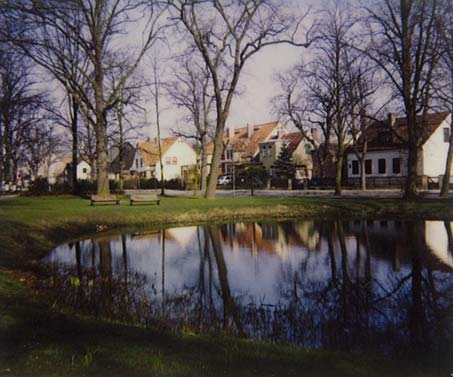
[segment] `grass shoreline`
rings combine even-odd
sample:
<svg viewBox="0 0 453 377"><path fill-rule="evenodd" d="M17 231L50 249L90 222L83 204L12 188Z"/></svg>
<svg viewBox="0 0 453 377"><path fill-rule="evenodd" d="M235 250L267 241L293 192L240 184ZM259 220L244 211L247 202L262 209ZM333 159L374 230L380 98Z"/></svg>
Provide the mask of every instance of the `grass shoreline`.
<svg viewBox="0 0 453 377"><path fill-rule="evenodd" d="M340 354L321 351L307 351L284 346L230 338L161 333L156 330L140 329L79 316L42 302L38 293L33 292L33 280L40 268L39 259L58 244L78 238L99 234L137 229L241 221L303 219L309 218L324 219L375 219L396 218L402 220L453 220L453 201L431 199L407 203L398 199L283 198L219 198L214 200L174 197L164 197L160 206L127 206L124 200L121 206L103 206L90 207L87 200L70 196L56 197L7 199L0 201L0 243L2 247L0 258L0 301L6 304L1 311L0 337L9 343L0 354L0 371L6 375L55 376L109 375L153 376L182 375L257 375L261 376L284 375L328 376L395 375L443 375L446 371L438 371L432 366L417 365L373 356ZM109 368L115 364L120 372L116 373ZM210 354L214 349L219 354Z"/></svg>

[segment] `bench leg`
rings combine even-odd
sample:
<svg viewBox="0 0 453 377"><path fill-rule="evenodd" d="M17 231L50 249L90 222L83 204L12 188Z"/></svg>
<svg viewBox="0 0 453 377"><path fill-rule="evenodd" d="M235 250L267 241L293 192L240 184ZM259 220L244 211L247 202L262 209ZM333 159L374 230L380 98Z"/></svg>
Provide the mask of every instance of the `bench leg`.
<svg viewBox="0 0 453 377"><path fill-rule="evenodd" d="M94 203L91 199L90 204L92 207L94 204Z"/></svg>

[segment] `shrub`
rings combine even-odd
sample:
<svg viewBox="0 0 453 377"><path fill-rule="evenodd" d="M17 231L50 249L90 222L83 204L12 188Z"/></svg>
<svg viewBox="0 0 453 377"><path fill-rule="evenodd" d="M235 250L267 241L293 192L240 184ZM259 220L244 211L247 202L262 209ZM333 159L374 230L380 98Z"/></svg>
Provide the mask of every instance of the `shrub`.
<svg viewBox="0 0 453 377"><path fill-rule="evenodd" d="M239 174L237 182L237 186L241 186L249 188L253 185L254 188L264 188L269 177L267 170L262 166L250 166L244 170Z"/></svg>
<svg viewBox="0 0 453 377"><path fill-rule="evenodd" d="M29 189L28 192L29 195L36 196L49 195L50 189L49 183L47 178L38 177L30 183Z"/></svg>

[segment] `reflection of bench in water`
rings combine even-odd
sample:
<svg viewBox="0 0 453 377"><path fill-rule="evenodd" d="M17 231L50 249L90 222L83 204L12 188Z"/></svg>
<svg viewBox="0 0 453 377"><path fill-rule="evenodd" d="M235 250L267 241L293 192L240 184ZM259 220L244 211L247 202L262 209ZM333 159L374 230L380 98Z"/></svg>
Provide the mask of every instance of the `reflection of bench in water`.
<svg viewBox="0 0 453 377"><path fill-rule="evenodd" d="M120 203L120 201L116 195L91 195L90 202L91 206L92 206L96 203L114 203L117 205L121 204Z"/></svg>
<svg viewBox="0 0 453 377"><path fill-rule="evenodd" d="M158 196L154 194L134 194L130 196L130 205L132 206L134 202L154 203L154 202L158 205L160 204L160 200Z"/></svg>
<svg viewBox="0 0 453 377"><path fill-rule="evenodd" d="M153 230L151 231L147 231L139 232L131 234L131 239L138 240L144 239L155 238L161 234L161 231L159 230Z"/></svg>

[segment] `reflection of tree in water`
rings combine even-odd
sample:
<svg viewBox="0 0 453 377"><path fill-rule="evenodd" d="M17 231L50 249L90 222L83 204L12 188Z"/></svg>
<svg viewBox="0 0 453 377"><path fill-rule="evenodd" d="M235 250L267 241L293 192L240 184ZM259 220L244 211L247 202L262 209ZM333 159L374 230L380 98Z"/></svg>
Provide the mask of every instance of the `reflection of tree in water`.
<svg viewBox="0 0 453 377"><path fill-rule="evenodd" d="M312 223L309 233L319 232L310 244L316 245L314 250L302 252L298 264L280 262L281 270L277 277L281 300L275 306L232 289L225 252L228 228L215 226L197 227L196 235L197 276L193 283L173 293L165 288L165 233L161 233L160 241L162 258L162 277L162 289L157 289L155 281L147 281L146 276L129 269L126 237L122 237L122 265L112 270L112 255L109 241L97 241L99 260L96 268L94 250L76 245L76 267L54 273L50 288L61 286L61 290L55 291L56 300L95 314L144 325L159 323L174 329L188 329L199 332L222 331L277 342L291 343L309 348L320 348L332 350L375 351L394 354L398 353L435 351L441 355L446 352L452 337L452 298L447 296L451 284L451 274L435 270L426 260L426 243L424 239L423 223L404 223L397 228L399 240L392 240L389 231L377 232L375 224L366 222L344 223L340 221ZM264 235L293 242L302 234L294 224L284 223L275 228L266 225L262 227ZM92 265L82 267L80 255L92 252ZM315 270L322 266L325 276ZM248 243L257 241L242 236ZM238 229L234 228L235 235L239 240ZM277 232L285 232L284 238ZM381 260L393 262L382 264ZM321 242L325 252L321 253Z"/></svg>
<svg viewBox="0 0 453 377"><path fill-rule="evenodd" d="M101 317L113 318L120 321L143 324L147 322L149 301L146 290L149 283L144 275L136 272L127 271L127 255L126 242L122 242L123 268L122 273L114 274L112 270L112 255L109 241L100 239L97 244L97 251L94 243L90 243L89 250L83 250L79 241L75 245L76 259L76 266L62 269L55 266L52 270L51 276L42 284L54 301L74 308L82 312ZM84 251L91 253L91 266L83 266L81 255ZM96 250L99 256L99 265L96 267Z"/></svg>
<svg viewBox="0 0 453 377"><path fill-rule="evenodd" d="M372 247L369 240L368 229L364 223L362 233L356 235L356 254L347 249L342 222L337 222L331 230L323 235L328 244L331 273L330 278L323 282L314 282L310 277L310 271L305 263L301 263L299 271L285 275L287 289L281 293L288 303L277 308L271 315L277 318L281 329L280 336L271 340L284 341L287 336L291 342L308 347L347 350L374 350L391 354L413 352L417 354L429 351L447 355L449 342L452 336L451 326L452 312L451 298L446 297L449 291L448 275L438 274L429 267L424 267L422 260L424 232L420 228L423 224L408 222L403 236L411 257L410 268L402 272L396 271L386 274L386 279L382 280L383 276L372 276L373 267L371 260ZM336 245L339 249L338 254L333 251L334 243L332 239L336 239ZM360 252L365 244L365 256Z"/></svg>

